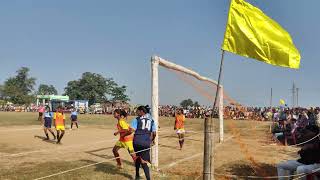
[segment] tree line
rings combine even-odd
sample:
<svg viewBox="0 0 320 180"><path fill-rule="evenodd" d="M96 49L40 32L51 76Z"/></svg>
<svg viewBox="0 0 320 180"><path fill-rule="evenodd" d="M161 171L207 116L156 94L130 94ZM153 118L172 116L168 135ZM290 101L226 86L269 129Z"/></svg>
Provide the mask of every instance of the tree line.
<svg viewBox="0 0 320 180"><path fill-rule="evenodd" d="M68 95L70 99L79 100L89 100L89 105L96 103L101 103L105 102L109 100L114 101L122 101L126 102L130 101L129 97L126 93L128 87L123 85L119 85L111 78L107 78L99 74L94 73L90 72L84 72L80 79L69 81L64 89L63 95ZM16 71L16 75L7 79L2 86L0 84L0 100L12 102L12 103L21 105L25 104L29 104L35 102L36 95L47 95L58 94L56 88L52 85L40 84L37 90L35 90L36 82L36 77L30 77L30 69L26 67L23 67Z"/></svg>

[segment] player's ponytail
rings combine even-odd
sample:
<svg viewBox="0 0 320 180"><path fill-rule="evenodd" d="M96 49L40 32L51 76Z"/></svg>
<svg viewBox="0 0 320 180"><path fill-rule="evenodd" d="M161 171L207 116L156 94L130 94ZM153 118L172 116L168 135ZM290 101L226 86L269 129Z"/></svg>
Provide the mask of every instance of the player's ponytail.
<svg viewBox="0 0 320 180"><path fill-rule="evenodd" d="M122 109L120 112L120 116L124 116L122 117L127 118L128 114L125 110Z"/></svg>
<svg viewBox="0 0 320 180"><path fill-rule="evenodd" d="M136 109L143 112L146 114L149 113L149 112L146 107L147 106L140 106Z"/></svg>
<svg viewBox="0 0 320 180"><path fill-rule="evenodd" d="M121 116L121 109L116 109L115 108L114 113L120 114Z"/></svg>
<svg viewBox="0 0 320 180"><path fill-rule="evenodd" d="M148 112L145 112L150 114L151 107L150 109L149 105L146 105L145 107L147 111Z"/></svg>

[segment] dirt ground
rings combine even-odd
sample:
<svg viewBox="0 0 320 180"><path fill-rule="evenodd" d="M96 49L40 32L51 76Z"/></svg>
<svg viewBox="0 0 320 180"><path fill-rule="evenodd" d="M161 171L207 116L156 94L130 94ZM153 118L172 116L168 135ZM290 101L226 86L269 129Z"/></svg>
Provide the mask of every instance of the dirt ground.
<svg viewBox="0 0 320 180"><path fill-rule="evenodd" d="M62 141L62 145L56 145L54 141L43 141L44 134L34 113L0 113L0 179L81 179L133 179L135 170L129 155L125 150L119 151L124 163L124 170L118 170L112 154L112 149L117 139L114 135L116 121L110 116L84 115L80 117L81 126L79 130L72 130L67 129L66 134ZM263 177L276 175L275 165L281 161L296 158L296 153L298 149L279 145L273 142L270 136L268 122L242 121L225 120L225 142L218 144L218 124L216 123L214 166L216 179L249 179L244 176L254 176ZM159 172L152 172L153 179L171 179L175 180L186 179L202 179L203 119L187 119L186 124L187 132L185 146L181 152L178 148L178 141L173 129L173 118L160 118L159 145ZM237 175L229 178L224 175ZM143 176L143 170L139 173Z"/></svg>

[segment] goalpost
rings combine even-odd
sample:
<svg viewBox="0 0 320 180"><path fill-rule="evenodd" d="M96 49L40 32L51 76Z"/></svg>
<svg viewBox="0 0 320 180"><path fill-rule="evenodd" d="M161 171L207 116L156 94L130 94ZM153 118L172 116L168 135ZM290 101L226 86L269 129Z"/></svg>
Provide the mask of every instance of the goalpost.
<svg viewBox="0 0 320 180"><path fill-rule="evenodd" d="M217 86L218 84L217 82L209 78L202 76L196 72L192 70L177 64L171 62L161 58L161 57L156 56L152 56L151 59L151 65L152 79L151 77L152 83L151 93L152 113L152 117L157 125L159 125L159 114L158 110L159 104L159 65L165 68L181 72L186 74L192 76L198 80L207 82ZM216 89L220 91L219 94L220 94L218 103L219 113L219 119L220 123L219 132L219 142L223 142L224 135L223 118L223 86L221 85ZM152 147L151 151L152 161L152 165L154 169L158 170L159 161L158 160L158 147L159 141L158 129L157 131L157 135L155 139L155 145Z"/></svg>

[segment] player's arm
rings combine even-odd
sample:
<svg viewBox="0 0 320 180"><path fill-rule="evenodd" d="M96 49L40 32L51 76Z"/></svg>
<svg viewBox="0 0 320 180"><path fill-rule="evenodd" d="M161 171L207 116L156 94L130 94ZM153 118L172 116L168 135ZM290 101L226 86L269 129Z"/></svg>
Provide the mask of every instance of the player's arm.
<svg viewBox="0 0 320 180"><path fill-rule="evenodd" d="M131 129L131 128L124 130L123 135L123 137L131 135L133 133Z"/></svg>
<svg viewBox="0 0 320 180"><path fill-rule="evenodd" d="M113 134L116 136L119 134L121 134L122 137L124 137L132 134L133 132L132 128L127 128L129 129L125 129L119 130Z"/></svg>
<svg viewBox="0 0 320 180"><path fill-rule="evenodd" d="M152 127L152 131L151 136L152 144L154 144L154 141L157 135L156 131L157 133L157 126L155 122L153 120Z"/></svg>
<svg viewBox="0 0 320 180"><path fill-rule="evenodd" d="M56 129L56 114L54 112L53 119L53 124Z"/></svg>
<svg viewBox="0 0 320 180"><path fill-rule="evenodd" d="M136 118L132 120L131 121L130 128L129 128L132 133L135 132L136 128L137 130L138 123Z"/></svg>

